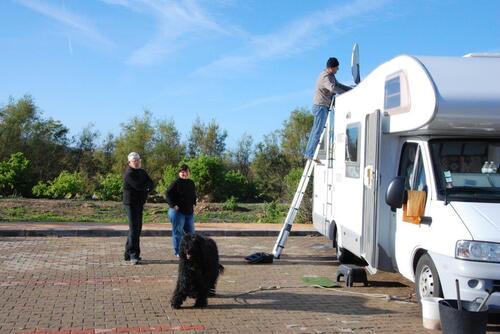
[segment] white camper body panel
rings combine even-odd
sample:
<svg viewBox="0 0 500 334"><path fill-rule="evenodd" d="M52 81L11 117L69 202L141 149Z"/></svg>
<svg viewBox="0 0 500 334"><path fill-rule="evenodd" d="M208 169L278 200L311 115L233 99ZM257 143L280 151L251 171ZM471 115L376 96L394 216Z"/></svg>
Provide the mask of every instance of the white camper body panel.
<svg viewBox="0 0 500 334"><path fill-rule="evenodd" d="M377 270L396 271L414 282L416 265L422 254L428 254L433 260L439 273L443 293L446 298L456 298L453 281L459 278L462 297L468 300L486 296L485 287L492 282L500 282L500 263L485 263L455 259L455 247L458 240L477 240L500 243L500 203L479 204L458 202L445 205L439 195L428 141L440 137L466 138L489 138L500 141L500 59L491 58L423 57L399 56L379 66L354 89L336 97L333 145L327 148L324 158L333 150L334 160L315 167L314 175L313 222L317 230L331 239L336 238L340 247L366 260L372 273ZM402 151L406 147L414 148L424 174L419 182L425 184L427 195L424 214L432 223L411 224L402 222L402 209L393 210L385 203L385 194L390 182L398 173ZM368 117L380 110L381 118L379 161L378 166L367 166L365 162L365 147L374 138L366 138ZM372 223L366 215L368 184L374 177L377 188ZM500 293L494 293L487 304L500 309ZM472 289L467 286L469 280L477 277L483 286ZM496 153L487 153L500 163L500 144ZM366 234L368 223L373 225L371 234ZM479 218L489 214L489 219ZM330 129L326 136L332 136Z"/></svg>

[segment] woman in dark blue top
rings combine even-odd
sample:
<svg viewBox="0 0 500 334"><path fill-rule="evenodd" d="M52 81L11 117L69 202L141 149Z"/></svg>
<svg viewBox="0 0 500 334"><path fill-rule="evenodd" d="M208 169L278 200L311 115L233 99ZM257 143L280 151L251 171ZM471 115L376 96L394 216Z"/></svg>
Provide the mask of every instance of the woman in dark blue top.
<svg viewBox="0 0 500 334"><path fill-rule="evenodd" d="M172 242L175 255L178 257L180 244L184 232L190 234L194 234L195 230L194 225L194 212L193 208L196 203L196 195L195 184L189 177L190 171L187 165L183 164L179 171L179 177L171 183L166 192L166 196L169 207L168 214L172 224Z"/></svg>

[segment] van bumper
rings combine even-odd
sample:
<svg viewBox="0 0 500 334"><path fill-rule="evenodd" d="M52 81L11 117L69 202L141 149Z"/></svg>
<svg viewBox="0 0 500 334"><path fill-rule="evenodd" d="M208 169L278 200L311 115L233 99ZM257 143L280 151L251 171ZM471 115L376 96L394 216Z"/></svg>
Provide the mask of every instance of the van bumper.
<svg viewBox="0 0 500 334"><path fill-rule="evenodd" d="M496 288L496 292L491 295L487 303L491 312L500 313L500 263L494 263L471 261L463 260L430 252L429 253L435 264L439 275L444 297L448 299L457 299L455 280L459 281L461 299L471 301L477 298L486 298L488 294L487 290L491 291Z"/></svg>

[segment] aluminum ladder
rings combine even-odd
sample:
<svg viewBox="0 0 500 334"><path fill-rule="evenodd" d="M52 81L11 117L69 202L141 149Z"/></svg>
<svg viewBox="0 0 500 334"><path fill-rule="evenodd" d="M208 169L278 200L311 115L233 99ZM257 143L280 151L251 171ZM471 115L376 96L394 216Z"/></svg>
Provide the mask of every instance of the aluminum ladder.
<svg viewBox="0 0 500 334"><path fill-rule="evenodd" d="M286 217L282 228L273 249L273 254L274 258L279 259L282 251L289 236L295 219L301 204L303 197L308 185L311 175L316 163L314 160L317 159L321 144L322 144L326 129L330 122L330 114L333 109L335 99L333 99L327 115L327 120L323 129L317 146L314 152L313 159L308 159L303 172Z"/></svg>

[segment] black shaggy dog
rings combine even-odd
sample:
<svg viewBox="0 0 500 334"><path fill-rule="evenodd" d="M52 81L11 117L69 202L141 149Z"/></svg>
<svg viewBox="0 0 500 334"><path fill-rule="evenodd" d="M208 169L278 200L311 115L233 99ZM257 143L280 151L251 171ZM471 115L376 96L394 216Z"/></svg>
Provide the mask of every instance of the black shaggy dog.
<svg viewBox="0 0 500 334"><path fill-rule="evenodd" d="M215 288L219 274L223 274L224 268L219 262L219 256L217 246L213 239L196 234L192 235L185 234L181 242L179 255L180 259L178 270L178 278L175 290L171 299L171 307L175 309L179 309L188 296L196 299L194 307L207 307L207 297L215 295Z"/></svg>

